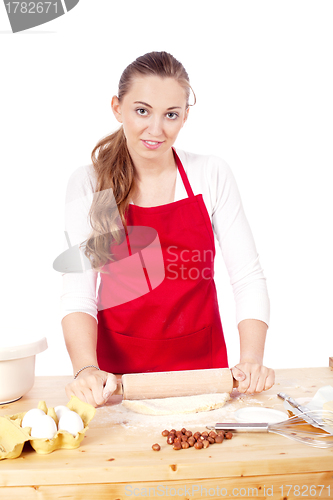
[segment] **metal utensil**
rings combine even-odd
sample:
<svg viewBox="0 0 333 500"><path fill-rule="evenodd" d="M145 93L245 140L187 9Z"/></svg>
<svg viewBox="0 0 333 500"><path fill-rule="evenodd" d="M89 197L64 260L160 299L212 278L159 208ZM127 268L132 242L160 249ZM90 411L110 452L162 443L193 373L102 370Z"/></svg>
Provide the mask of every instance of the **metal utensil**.
<svg viewBox="0 0 333 500"><path fill-rule="evenodd" d="M280 392L277 396L287 402L294 409L298 410L298 413L292 410L297 417L301 413L303 419L313 426L324 430L330 433L330 430L327 430L325 424L321 418L309 415L311 410L305 406L298 404L296 400L289 396L284 393Z"/></svg>
<svg viewBox="0 0 333 500"><path fill-rule="evenodd" d="M316 447L323 448L333 447L333 412L324 410L314 410L307 412L306 416L316 421L320 421L324 422L326 428L330 428L330 432L322 429L318 431L304 419L305 415L292 417L284 421L272 424L264 423L218 423L213 426L207 426L207 429L214 430L229 430L233 432L270 432L282 435L292 440Z"/></svg>

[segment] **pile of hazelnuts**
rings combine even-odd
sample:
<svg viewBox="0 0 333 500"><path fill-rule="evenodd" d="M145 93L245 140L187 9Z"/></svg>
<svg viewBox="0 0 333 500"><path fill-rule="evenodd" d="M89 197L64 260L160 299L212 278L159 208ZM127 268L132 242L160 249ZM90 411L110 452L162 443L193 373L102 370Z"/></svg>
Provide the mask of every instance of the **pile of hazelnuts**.
<svg viewBox="0 0 333 500"><path fill-rule="evenodd" d="M200 432L191 433L193 432L182 427L181 431L177 431L174 429L169 430L171 431L165 430L162 432L162 436L166 437L168 445L173 445L174 450L186 449L192 447L197 449L208 448L211 444L218 443L222 443L224 439L231 439L233 434L229 431L220 430L216 432L214 431L206 432L208 431ZM157 443L152 445L152 449L155 451L159 451L161 446Z"/></svg>

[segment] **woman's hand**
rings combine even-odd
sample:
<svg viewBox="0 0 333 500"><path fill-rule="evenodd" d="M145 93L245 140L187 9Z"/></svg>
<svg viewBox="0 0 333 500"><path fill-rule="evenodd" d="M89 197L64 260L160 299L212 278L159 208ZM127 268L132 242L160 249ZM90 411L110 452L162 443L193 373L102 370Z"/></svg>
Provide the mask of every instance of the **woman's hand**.
<svg viewBox="0 0 333 500"><path fill-rule="evenodd" d="M262 365L262 364L251 362L241 362L231 369L233 376L239 383L237 390L241 393L252 394L261 392L270 389L274 385L275 379L275 374L273 370Z"/></svg>
<svg viewBox="0 0 333 500"><path fill-rule="evenodd" d="M238 324L240 339L240 361L236 366L231 369L235 379L239 381L238 392L243 393L252 394L261 392L270 388L274 385L275 375L273 370L262 365L267 329L267 324L259 320L251 319L245 319Z"/></svg>
<svg viewBox="0 0 333 500"><path fill-rule="evenodd" d="M104 371L100 371L94 368L90 368L82 371L74 381L66 386L65 390L69 399L73 395L77 396L81 401L86 402L96 407L104 404L116 389L117 385L117 380L115 375Z"/></svg>

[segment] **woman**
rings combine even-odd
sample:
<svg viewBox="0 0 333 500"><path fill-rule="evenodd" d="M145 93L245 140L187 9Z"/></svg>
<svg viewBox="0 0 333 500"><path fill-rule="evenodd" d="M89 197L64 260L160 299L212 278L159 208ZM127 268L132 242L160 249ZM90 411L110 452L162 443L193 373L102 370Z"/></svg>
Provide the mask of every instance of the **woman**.
<svg viewBox="0 0 333 500"><path fill-rule="evenodd" d="M101 197L99 202L92 201L89 212L89 236L86 242L85 253L94 267L82 274L64 274L63 313L62 325L66 344L73 365L75 380L65 388L68 396L73 394L95 406L103 404L116 388L115 373L228 367L228 361L213 276L214 232L219 242L234 291L240 340L240 362L231 370L239 383L238 391L246 393L254 393L266 390L274 384L274 371L263 366L263 354L269 314L269 302L265 281L251 233L245 217L235 182L227 164L218 158L187 153L173 148L178 134L188 118L190 89L189 78L183 66L167 52L153 52L140 57L126 68L120 79L118 96L112 97L112 111L121 126L119 130L99 142L92 152L93 166L77 169L68 181L67 200L98 193ZM125 257L130 255L131 233L148 227L157 234L163 257L165 276L161 283L131 300L127 296L108 308L110 296L117 290L115 282L110 281L108 272L116 262L122 267ZM76 231L77 241L83 241L88 229L83 227L88 215L68 210L66 228L71 238ZM101 270L98 298L95 299L97 270ZM150 264L148 260L142 267L147 278ZM121 235L118 214L125 229L125 238ZM116 208L107 196L111 189L114 196ZM131 255L134 259L144 251Z"/></svg>

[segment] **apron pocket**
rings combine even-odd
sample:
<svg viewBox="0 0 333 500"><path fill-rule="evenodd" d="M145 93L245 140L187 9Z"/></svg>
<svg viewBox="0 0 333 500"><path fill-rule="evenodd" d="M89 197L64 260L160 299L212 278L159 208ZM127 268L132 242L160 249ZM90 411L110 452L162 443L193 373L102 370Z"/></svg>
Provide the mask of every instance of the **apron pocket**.
<svg viewBox="0 0 333 500"><path fill-rule="evenodd" d="M210 325L196 332L179 337L167 339L155 339L132 337L103 327L103 334L98 338L97 353L100 368L108 372L121 374L126 373L134 373L164 371L200 369L205 369L212 368L212 330Z"/></svg>

